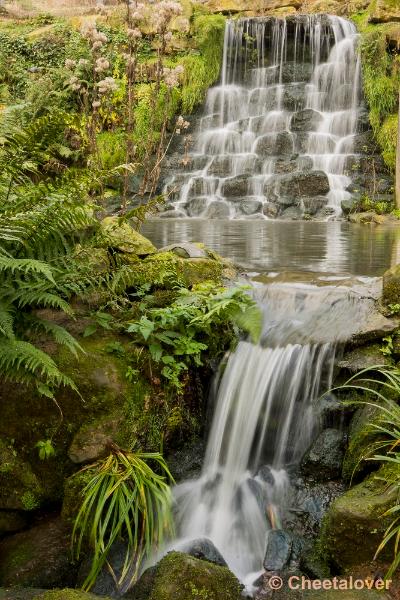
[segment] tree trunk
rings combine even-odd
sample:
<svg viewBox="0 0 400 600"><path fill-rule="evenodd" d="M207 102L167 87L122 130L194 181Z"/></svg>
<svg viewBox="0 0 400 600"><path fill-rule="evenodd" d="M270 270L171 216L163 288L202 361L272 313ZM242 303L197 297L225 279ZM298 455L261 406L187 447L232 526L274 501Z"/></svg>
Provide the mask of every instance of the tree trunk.
<svg viewBox="0 0 400 600"><path fill-rule="evenodd" d="M395 195L396 199L396 207L400 209L400 90L399 93L399 101L398 116L399 114L398 121L397 146L396 155L396 191Z"/></svg>

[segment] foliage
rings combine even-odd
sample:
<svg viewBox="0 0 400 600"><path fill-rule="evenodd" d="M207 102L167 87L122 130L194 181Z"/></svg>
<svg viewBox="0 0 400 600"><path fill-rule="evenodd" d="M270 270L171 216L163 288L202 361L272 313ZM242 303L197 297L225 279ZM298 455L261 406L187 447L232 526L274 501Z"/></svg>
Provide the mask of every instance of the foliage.
<svg viewBox="0 0 400 600"><path fill-rule="evenodd" d="M178 390L182 389L181 375L192 365L198 366L202 364L202 356L207 350L212 354L216 352L215 339L217 331L228 331L229 326L249 332L253 340L257 340L261 332L261 317L259 309L244 288L216 288L215 284L208 282L196 286L190 291L185 288L179 289L176 300L168 307L150 309L136 322L129 325L128 332L133 333L135 341L147 347L154 361L162 365L162 375Z"/></svg>
<svg viewBox="0 0 400 600"><path fill-rule="evenodd" d="M36 446L38 449L39 457L41 460L45 460L50 458L55 455L55 450L51 440L47 439L49 440L41 440L37 442Z"/></svg>
<svg viewBox="0 0 400 600"><path fill-rule="evenodd" d="M398 466L388 483L389 488L397 490L397 503L385 512L383 516L392 516L393 520L385 532L384 536L376 552L375 559L389 543L394 541L394 557L386 576L390 579L400 564L400 422L400 407L392 398L398 400L400 393L400 370L396 367L374 366L365 369L354 375L344 384L335 389L342 390L353 390L360 391L375 398L375 402L366 400L361 403L371 406L378 411L379 420L371 424L371 432L376 435L377 440L371 444L368 455L365 459L380 463L384 462L394 464Z"/></svg>
<svg viewBox="0 0 400 600"><path fill-rule="evenodd" d="M127 587L136 579L142 562L150 552L161 545L166 534L172 533L171 496L168 481L173 482L166 463L159 453L134 453L124 451L117 447L112 447L110 455L105 459L82 469L91 476L83 492L83 502L75 522L72 539L75 558L81 557L83 541L87 537L94 552L91 569L83 585L86 590L92 587L102 567L107 564L120 588ZM114 542L122 539L126 543L126 551L123 565L120 573L116 574L107 559ZM151 468L148 463L153 463L156 471Z"/></svg>
<svg viewBox="0 0 400 600"><path fill-rule="evenodd" d="M385 163L393 171L395 167L395 158L397 134L397 119L398 93L400 78L399 58L391 55L387 52L385 30L380 28L367 29L362 35L361 50L363 61L363 68L364 90L370 111L370 121L376 138L382 150Z"/></svg>
<svg viewBox="0 0 400 600"><path fill-rule="evenodd" d="M184 65L185 71L183 85L181 93L182 103L182 111L185 113L191 113L196 106L203 101L208 88L217 80L220 72L225 24L225 18L221 15L200 15L195 18L193 23L194 37L195 44L199 51L199 54L190 54L181 59L180 64Z"/></svg>

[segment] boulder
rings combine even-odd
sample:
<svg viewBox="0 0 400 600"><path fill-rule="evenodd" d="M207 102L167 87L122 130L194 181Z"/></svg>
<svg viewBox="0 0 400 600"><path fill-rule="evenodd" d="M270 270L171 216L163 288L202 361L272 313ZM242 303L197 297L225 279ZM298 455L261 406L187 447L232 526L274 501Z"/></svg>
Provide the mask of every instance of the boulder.
<svg viewBox="0 0 400 600"><path fill-rule="evenodd" d="M33 471L31 465L20 457L12 444L7 445L0 437L0 510L17 510L30 511L38 507L45 494L43 487L37 476Z"/></svg>
<svg viewBox="0 0 400 600"><path fill-rule="evenodd" d="M328 193L330 188L327 175L322 171L309 171L311 172L302 173L302 172L283 175L279 183L279 191L280 195L297 198L302 196L307 197L312 197L324 195Z"/></svg>
<svg viewBox="0 0 400 600"><path fill-rule="evenodd" d="M263 565L266 571L280 571L288 565L292 551L292 546L293 540L289 533L285 531L277 529L273 529L268 532L267 537L266 550Z"/></svg>
<svg viewBox="0 0 400 600"><path fill-rule="evenodd" d="M0 510L0 538L6 534L14 533L19 531L25 528L27 524L27 518L23 512L7 510Z"/></svg>
<svg viewBox="0 0 400 600"><path fill-rule="evenodd" d="M383 215L379 215L374 212L370 211L368 212L363 212L353 213L349 215L349 221L353 223L360 224L370 224L374 225L381 224L385 221L385 217Z"/></svg>
<svg viewBox="0 0 400 600"><path fill-rule="evenodd" d="M224 219L229 218L230 214L230 210L228 204L222 201L214 201L209 204L204 217L212 219L214 218L217 219Z"/></svg>
<svg viewBox="0 0 400 600"><path fill-rule="evenodd" d="M221 554L215 546L212 541L207 538L200 538L192 541L186 542L179 550L184 553L188 555L192 556L198 559L204 560L224 567L228 566L226 562Z"/></svg>
<svg viewBox="0 0 400 600"><path fill-rule="evenodd" d="M43 588L47 589L59 587L74 587L76 579L76 569L71 561L70 542L70 530L59 517L37 525L26 531L18 533L7 538L0 542L0 585L7 586L17 586Z"/></svg>
<svg viewBox="0 0 400 600"><path fill-rule="evenodd" d="M341 209L344 214L347 215L354 211L357 207L358 203L357 199L353 197L349 198L348 198L341 201Z"/></svg>
<svg viewBox="0 0 400 600"><path fill-rule="evenodd" d="M322 431L303 458L301 465L303 473L310 476L317 481L324 481L333 480L339 478L341 473L345 450L345 436L341 430L330 428Z"/></svg>
<svg viewBox="0 0 400 600"><path fill-rule="evenodd" d="M328 198L325 196L315 196L313 197L302 197L302 202L304 209L305 214L314 216L322 209L326 206L328 202Z"/></svg>
<svg viewBox="0 0 400 600"><path fill-rule="evenodd" d="M274 203L270 202L266 202L263 206L263 214L267 217L272 219L277 217L279 213L279 207Z"/></svg>
<svg viewBox="0 0 400 600"><path fill-rule="evenodd" d="M68 451L68 455L71 461L77 464L91 463L103 458L109 454L110 445L114 442L122 423L122 417L117 417L109 416L96 423L83 426L75 435Z"/></svg>
<svg viewBox="0 0 400 600"><path fill-rule="evenodd" d="M394 266L390 269L385 272L383 276L383 289L382 298L383 302L387 305L392 304L400 304L400 264Z"/></svg>
<svg viewBox="0 0 400 600"><path fill-rule="evenodd" d="M100 232L102 239L102 244L114 250L124 253L138 255L138 256L151 254L157 251L150 241L135 230L126 222L120 223L118 217L107 217L100 223Z"/></svg>
<svg viewBox="0 0 400 600"><path fill-rule="evenodd" d="M167 463L171 473L175 481L178 482L188 479L192 479L200 475L203 464L203 460L205 449L203 440L194 440L196 441L186 443L182 449L176 450L169 456L167 456Z"/></svg>
<svg viewBox="0 0 400 600"><path fill-rule="evenodd" d="M324 428L341 428L345 422L347 412L351 412L347 406L332 393L327 393L320 398L317 405L317 409L319 414L319 418L321 423Z"/></svg>
<svg viewBox="0 0 400 600"><path fill-rule="evenodd" d="M289 132L280 132L278 133L272 133L261 136L257 141L256 146L256 153L262 157L289 155L293 154L293 139Z"/></svg>
<svg viewBox="0 0 400 600"><path fill-rule="evenodd" d="M247 195L249 186L250 176L245 174L244 174L233 177L230 177L225 180L222 186L222 195L227 198L238 197L242 197Z"/></svg>
<svg viewBox="0 0 400 600"><path fill-rule="evenodd" d="M198 217L202 215L206 209L208 204L208 199L205 197L197 197L188 201L184 206L185 210L190 217Z"/></svg>
<svg viewBox="0 0 400 600"><path fill-rule="evenodd" d="M355 486L334 501L326 514L321 531L319 543L330 563L337 569L344 571L358 565L371 562L387 528L394 516L384 516L385 512L397 503L397 488L389 483L400 476L400 466L394 463L387 463L361 483ZM393 546L389 543L378 557L378 561L391 561L393 557Z"/></svg>
<svg viewBox="0 0 400 600"><path fill-rule="evenodd" d="M321 114L317 111L310 109L304 109L293 114L291 119L290 126L291 131L299 132L306 132L316 130L318 126L321 122L323 118Z"/></svg>
<svg viewBox="0 0 400 600"><path fill-rule="evenodd" d="M222 600L241 600L241 585L234 575L226 568L179 552L170 552L154 567L145 571L137 583L124 598L131 600L188 600L188 598L206 598Z"/></svg>
<svg viewBox="0 0 400 600"><path fill-rule="evenodd" d="M159 252L172 252L176 255L182 258L194 258L192 259L201 258L208 258L209 255L205 249L199 244L188 242L179 243L171 244L160 249Z"/></svg>
<svg viewBox="0 0 400 600"><path fill-rule="evenodd" d="M286 209L282 212L281 217L283 219L293 220L297 220L302 219L303 215L303 213L302 209L298 206L290 206L290 207Z"/></svg>
<svg viewBox="0 0 400 600"><path fill-rule="evenodd" d="M240 212L244 215L252 215L261 212L262 208L262 202L256 199L248 198L249 199L244 199L240 201L238 207Z"/></svg>

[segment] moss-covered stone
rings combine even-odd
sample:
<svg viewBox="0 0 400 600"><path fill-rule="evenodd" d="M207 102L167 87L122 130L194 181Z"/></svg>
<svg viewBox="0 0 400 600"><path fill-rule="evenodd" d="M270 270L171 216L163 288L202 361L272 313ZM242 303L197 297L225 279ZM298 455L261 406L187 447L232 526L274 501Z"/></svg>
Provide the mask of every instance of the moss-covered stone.
<svg viewBox="0 0 400 600"><path fill-rule="evenodd" d="M131 227L128 222L120 222L118 217L107 217L100 223L100 235L103 243L109 248L128 254L145 255L155 253L156 249L152 243L138 232Z"/></svg>
<svg viewBox="0 0 400 600"><path fill-rule="evenodd" d="M383 291L382 298L385 304L396 304L400 303L400 265L396 265L385 272L383 276Z"/></svg>
<svg viewBox="0 0 400 600"><path fill-rule="evenodd" d="M53 519L27 530L4 539L0 544L0 585L7 586L13 585L18 586L49 589L55 587L74 586L76 577L75 568L70 559L70 532L60 519Z"/></svg>
<svg viewBox="0 0 400 600"><path fill-rule="evenodd" d="M365 475L374 465L365 461L373 451L371 444L377 440L377 434L374 425L378 424L382 417L382 413L379 409L369 405L365 405L357 410L350 425L348 446L344 458L342 473L342 477L346 482L350 482L354 478L359 479L361 475Z"/></svg>
<svg viewBox="0 0 400 600"><path fill-rule="evenodd" d="M25 513L20 511L0 510L0 538L5 534L17 532L25 528L27 524L27 519Z"/></svg>
<svg viewBox="0 0 400 600"><path fill-rule="evenodd" d="M66 588L61 590L50 590L35 596L33 600L95 600L99 598L97 595L86 592L80 590L70 589ZM110 600L108 597L102 596L102 600Z"/></svg>
<svg viewBox="0 0 400 600"><path fill-rule="evenodd" d="M400 466L388 463L380 468L378 472L369 476L366 480L352 488L334 501L324 519L318 544L321 553L335 568L343 572L355 565L371 562L386 530L392 519L390 516L383 517L384 513L396 503L398 491L389 485L394 476L400 477ZM386 561L392 557L393 550L390 543L379 556L379 560Z"/></svg>
<svg viewBox="0 0 400 600"><path fill-rule="evenodd" d="M44 495L44 490L37 477L28 463L20 458L17 451L10 442L8 446L5 441L0 438L0 507L3 509L11 509L28 511L37 508Z"/></svg>
<svg viewBox="0 0 400 600"><path fill-rule="evenodd" d="M126 597L132 600L241 600L241 585L234 575L225 567L218 566L209 562L197 559L185 554L177 552L172 552L163 558L153 571L149 579L145 573L131 592Z"/></svg>

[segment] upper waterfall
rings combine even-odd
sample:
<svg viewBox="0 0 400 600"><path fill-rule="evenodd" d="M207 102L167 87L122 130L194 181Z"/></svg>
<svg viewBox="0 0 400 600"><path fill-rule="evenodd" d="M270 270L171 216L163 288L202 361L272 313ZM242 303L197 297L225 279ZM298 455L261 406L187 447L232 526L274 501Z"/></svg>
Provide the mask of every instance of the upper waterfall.
<svg viewBox="0 0 400 600"><path fill-rule="evenodd" d="M175 216L202 216L212 218L296 218L311 216L324 219L340 214L342 201L351 198L351 169L359 144L355 142L363 121L360 60L357 50L357 33L353 23L337 16L310 15L281 18L249 18L227 21L220 84L209 90L204 115L200 120L188 172L175 174L165 187L173 203Z"/></svg>

